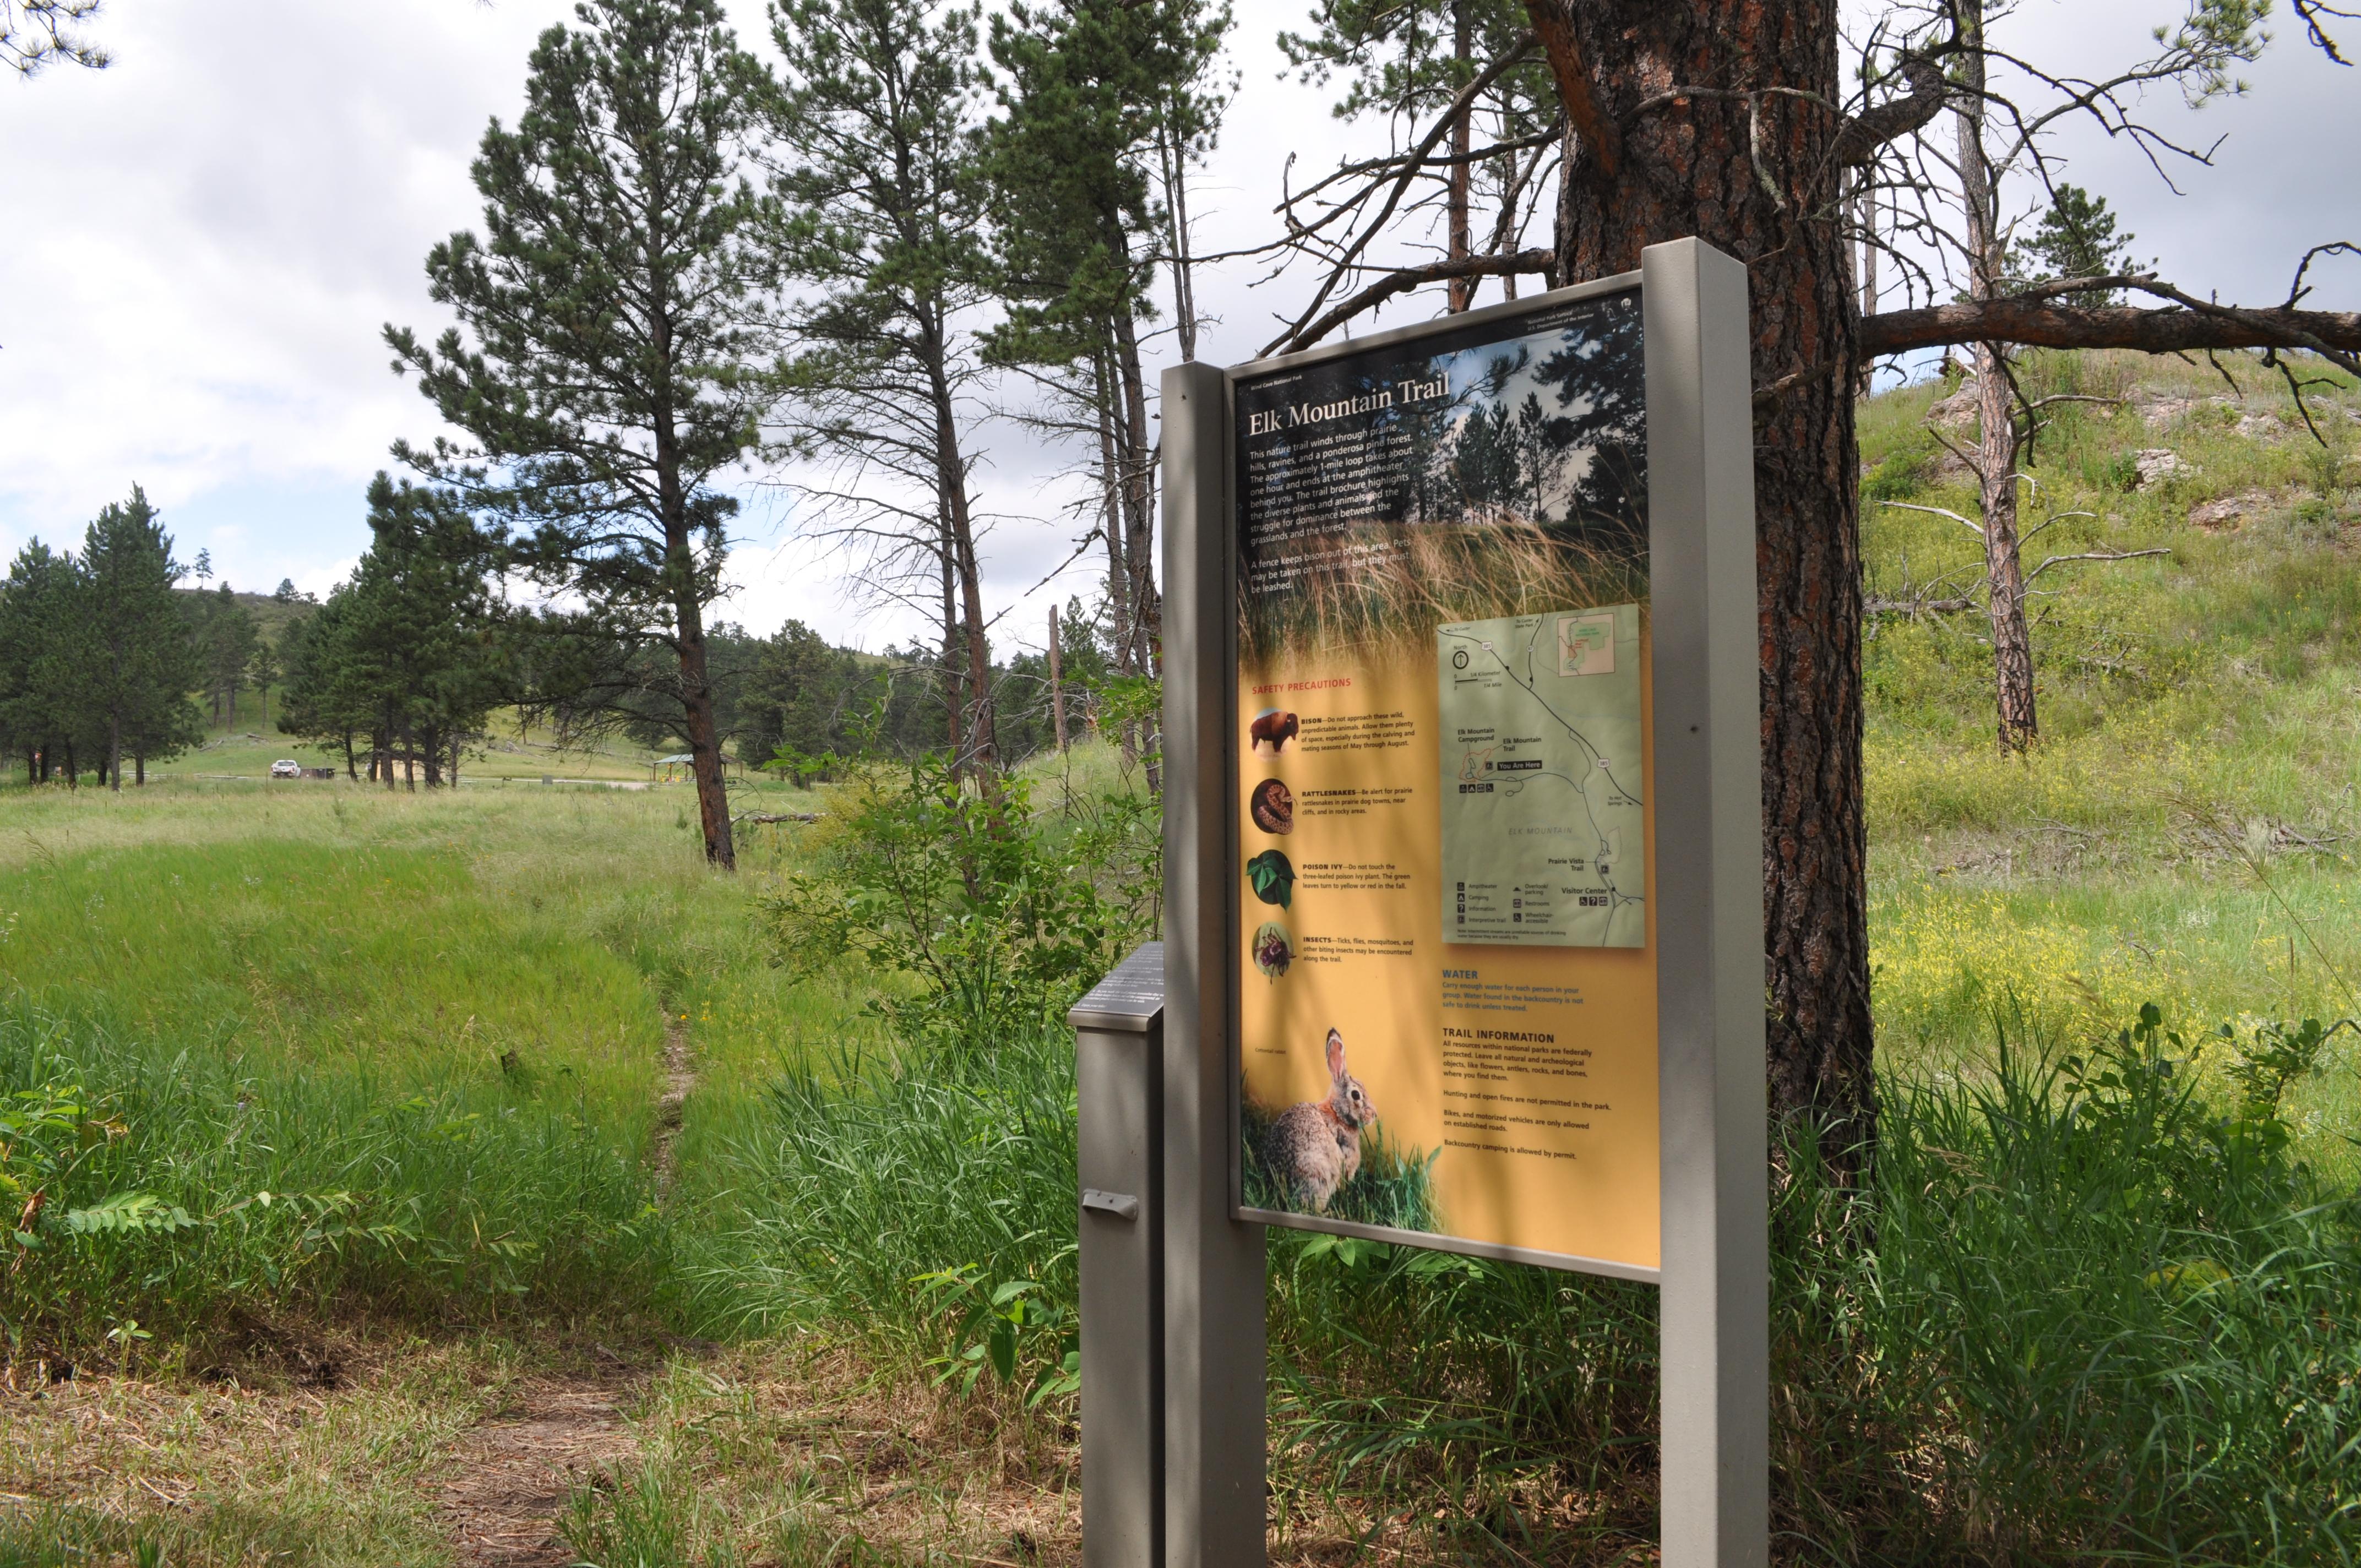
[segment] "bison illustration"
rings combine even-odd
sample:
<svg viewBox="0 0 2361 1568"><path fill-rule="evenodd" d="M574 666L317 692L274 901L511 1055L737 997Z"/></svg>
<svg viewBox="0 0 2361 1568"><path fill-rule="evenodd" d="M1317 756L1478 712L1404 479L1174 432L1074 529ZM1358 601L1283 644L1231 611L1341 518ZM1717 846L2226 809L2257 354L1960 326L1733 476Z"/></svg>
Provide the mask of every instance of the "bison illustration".
<svg viewBox="0 0 2361 1568"><path fill-rule="evenodd" d="M1296 713L1273 710L1262 714L1253 719L1249 725L1250 753L1266 741L1271 744L1274 755L1279 753L1287 741L1295 738L1299 730L1299 718Z"/></svg>

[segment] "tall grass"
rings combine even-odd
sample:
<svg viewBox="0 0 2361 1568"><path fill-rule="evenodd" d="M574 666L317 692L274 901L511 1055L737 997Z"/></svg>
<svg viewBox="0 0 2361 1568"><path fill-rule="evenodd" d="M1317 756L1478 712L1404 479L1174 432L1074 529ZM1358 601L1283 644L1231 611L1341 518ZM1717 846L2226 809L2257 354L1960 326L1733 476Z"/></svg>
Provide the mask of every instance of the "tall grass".
<svg viewBox="0 0 2361 1568"><path fill-rule="evenodd" d="M429 1321L490 1319L647 1303L658 1294L666 1245L636 1152L604 1133L578 1093L487 1084L423 1089L356 1070L324 1074L271 1073L224 1054L122 1040L93 1025L66 1022L20 1002L0 1003L0 1092L20 1104L66 1098L78 1113L59 1133L75 1154L53 1168L41 1207L0 1282L0 1314L10 1356L84 1347L133 1361L149 1334L204 1342L239 1309L377 1310ZM41 1222L110 1201L134 1216L180 1212L177 1222L69 1226ZM23 1171L29 1149L20 1142L11 1165Z"/></svg>
<svg viewBox="0 0 2361 1568"><path fill-rule="evenodd" d="M1434 628L1446 622L1647 600L1646 571L1630 538L1618 528L1568 537L1513 518L1492 524L1362 522L1323 537L1305 563L1281 562L1285 589L1247 596L1242 584L1241 663L1251 670L1311 649L1353 647L1367 658L1432 651Z"/></svg>
<svg viewBox="0 0 2361 1568"><path fill-rule="evenodd" d="M1784 1203L1776 1332L1787 1359L1789 1508L1796 1530L1844 1561L1971 1557L2002 1562L2349 1563L2361 1556L2361 1492L2354 1480L2361 1408L2361 1202L2296 1159L2274 1099L2219 1111L2197 1089L2200 1057L2147 1010L2142 1022L2089 1055L2001 1035L2000 1070L1985 1082L1897 1084L1881 1126L1875 1208L1816 1185L1806 1166ZM1846 1234L1850 1246L1797 1245Z"/></svg>
<svg viewBox="0 0 2361 1568"><path fill-rule="evenodd" d="M981 1058L928 1049L876 1055L850 1053L790 1069L772 1089L769 1119L717 1141L710 1154L730 1184L730 1209L695 1231L681 1266L692 1311L708 1329L737 1334L818 1325L845 1331L914 1365L960 1351L972 1300L1005 1286L1069 1313L1076 1298L1076 1110L1072 1036L1062 1030L1038 1029L1013 1036ZM1002 1379L1030 1384L1060 1368L1066 1349L1060 1310L1049 1310L1015 1334Z"/></svg>
<svg viewBox="0 0 2361 1568"><path fill-rule="evenodd" d="M1872 1190L1826 1186L1807 1141L1789 1148L1774 1224L1774 1447L1783 1556L1802 1562L2339 1562L2361 1555L2361 1203L2301 1159L2276 1088L2224 1108L2202 1090L2209 1055L2234 1072L2278 1036L2180 1041L2151 1010L2138 1025L2083 1053L2009 1020L1986 1078L1890 1082ZM1645 1287L1441 1255L1273 1232L1270 1280L1276 1499L1282 1528L1340 1506L1356 1518L1411 1509L1443 1551L1514 1552L1536 1561L1642 1546L1654 1535L1655 1298ZM937 1056L842 1062L779 1085L767 1133L733 1149L743 1217L708 1233L690 1266L706 1321L730 1330L813 1324L954 1370L973 1318L935 1288L944 1276L1027 1290L1054 1330L1071 1321L1074 1214L1070 1046L1041 1034L982 1064ZM1011 1383L1039 1388L1065 1342L1049 1332L1021 1341Z"/></svg>

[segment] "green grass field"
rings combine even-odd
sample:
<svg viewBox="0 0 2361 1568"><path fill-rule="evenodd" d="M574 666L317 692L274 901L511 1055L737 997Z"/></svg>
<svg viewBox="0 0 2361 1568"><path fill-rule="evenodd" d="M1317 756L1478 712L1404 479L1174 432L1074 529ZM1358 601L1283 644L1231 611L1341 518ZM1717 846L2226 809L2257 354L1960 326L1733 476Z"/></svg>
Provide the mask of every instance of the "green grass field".
<svg viewBox="0 0 2361 1568"><path fill-rule="evenodd" d="M1992 741L1991 657L1979 616L1878 616L1866 656L1874 1004L1889 1069L1946 1071L1988 1056L1994 1009L2016 1006L2070 1034L2114 1026L2147 1000L2196 1026L2244 1016L2361 1016L2361 921L2355 920L2356 789L2361 787L2361 561L2353 543L2361 408L2349 388L2313 399L2330 449L2312 444L2276 376L2230 356L2242 401L2209 368L2123 356L2037 356L2027 389L2115 396L2122 405L2073 404L2036 447L2023 526L2068 513L2026 547L2028 569L2054 554L2165 548L2169 557L2060 565L2038 579L2031 611L2044 741L2026 758L2004 757ZM1900 601L1930 584L1967 585L1982 544L1951 520L1881 504L1894 499L1974 515L1974 488L1924 424L1939 387L1889 393L1866 405L1862 419L1866 578L1871 597ZM2348 1049L2334 1072L2304 1090L2307 1124L2322 1157L2346 1160L2361 1126L2361 1098ZM2125 488L2130 451L2170 449L2196 469L2136 490ZM2191 522L2225 499L2244 512L2228 525Z"/></svg>
<svg viewBox="0 0 2361 1568"><path fill-rule="evenodd" d="M78 1238L0 1275L8 1388L64 1356L127 1377L90 1387L149 1436L147 1490L101 1480L86 1424L0 1394L0 1563L132 1560L141 1541L170 1541L172 1562L434 1563L448 1543L412 1480L446 1473L458 1434L564 1350L697 1333L736 1341L729 1366L678 1356L627 1415L643 1435L631 1487L578 1500L575 1548L602 1562L818 1562L842 1510L844 1453L758 1482L786 1388L829 1354L828 1399L884 1398L1010 1486L1047 1497L1071 1480L1062 1438L987 1376L973 1407L921 1398L949 1317L918 1308L915 1276L964 1268L1053 1297L1071 1287L1071 1252L1039 1223L1071 1161L1056 1041L1031 1042L983 1073L939 1080L894 1072L877 974L781 952L757 903L833 828L748 825L734 880L704 866L686 784L627 790L539 778L644 780L642 759L493 750L445 792L258 781L273 756L324 762L260 730L257 710L134 791L0 786L0 1093L82 1104L97 1135L11 1157L51 1158L74 1205L135 1190L185 1213L187 1227ZM2361 756L2361 598L2351 391L2323 400L2338 451L2307 450L2277 386L2240 360L2241 403L2189 367L2093 356L2030 366L2035 389L2102 392L2043 439L2026 526L2060 512L2028 555L2166 547L2169 557L2055 568L2035 613L2044 742L2026 758L1999 755L1977 617L1880 613L1868 646L1871 911L1883 1066L1894 1085L1991 1083L1996 1026L2080 1049L2158 1003L2174 1026L2361 1014L2355 840ZM1532 1494L1515 1412L1587 1387L1548 1430L1646 1418L1645 1360L1527 1365L1518 1335L1552 1311L1598 1346L1641 1343L1646 1307L1629 1290L1565 1291L1448 1261L1417 1273L1280 1245L1281 1403L1301 1443L1274 1471L1290 1551L1378 1527L1335 1477L1374 1464L1373 1495L1487 1508ZM1882 502L1972 510L1924 422L1930 388L1879 397L1863 411L1869 592L1894 602L1968 570L1977 543L1958 523ZM247 1365L255 1316L363 1332L386 1358L310 1437L308 1469L237 1463L261 1407L206 1418L203 1374ZM2349 1188L2361 1131L2361 1054L2348 1031L2291 1097L2297 1154ZM983 1482L931 1477L901 1538L1005 1560L1007 1537L975 1535ZM2030 1156L1963 1124L1946 1148L1916 1148L1933 1184ZM1037 806L1107 788L1115 759L1099 748L1036 772ZM1389 1382L1402 1370L1505 1403L1450 1420ZM661 1180L668 1040L685 1044L695 1076ZM1960 1219L1959 1234L2033 1248L2045 1232L2033 1212ZM2220 1271L2286 1242L2270 1219L2197 1259ZM1370 1409L1436 1420L1433 1448L1386 1448ZM2173 448L2196 472L2132 489L2128 453ZM825 812L830 800L757 781L738 804ZM1049 1313L1017 1328L1050 1360L1064 1326ZM2226 1050L2202 1066L2207 1101L2227 1102ZM2298 1367L2351 1360L2340 1329ZM2244 517L2201 526L2191 512L2228 499Z"/></svg>

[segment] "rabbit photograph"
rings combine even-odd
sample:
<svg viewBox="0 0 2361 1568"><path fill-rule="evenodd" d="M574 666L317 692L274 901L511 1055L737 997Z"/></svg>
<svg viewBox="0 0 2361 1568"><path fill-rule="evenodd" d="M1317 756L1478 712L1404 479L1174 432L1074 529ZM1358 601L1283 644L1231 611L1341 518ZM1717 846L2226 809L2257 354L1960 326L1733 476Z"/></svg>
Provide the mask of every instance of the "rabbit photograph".
<svg viewBox="0 0 2361 1568"><path fill-rule="evenodd" d="M1350 1071L1342 1031L1333 1027L1326 1032L1323 1055L1329 1083L1325 1097L1302 1101L1275 1112L1250 1100L1242 1106L1241 1146L1246 1209L1298 1213L1371 1225L1431 1232L1441 1229L1431 1190L1433 1156L1400 1149L1382 1137L1377 1107L1367 1088Z"/></svg>
<svg viewBox="0 0 2361 1568"><path fill-rule="evenodd" d="M1333 1085L1325 1101L1299 1102L1273 1120L1265 1136L1265 1164L1289 1200L1288 1207L1324 1214L1339 1189L1351 1181L1361 1169L1363 1131L1378 1119L1365 1086L1347 1070L1345 1044L1339 1030L1329 1029L1324 1053Z"/></svg>

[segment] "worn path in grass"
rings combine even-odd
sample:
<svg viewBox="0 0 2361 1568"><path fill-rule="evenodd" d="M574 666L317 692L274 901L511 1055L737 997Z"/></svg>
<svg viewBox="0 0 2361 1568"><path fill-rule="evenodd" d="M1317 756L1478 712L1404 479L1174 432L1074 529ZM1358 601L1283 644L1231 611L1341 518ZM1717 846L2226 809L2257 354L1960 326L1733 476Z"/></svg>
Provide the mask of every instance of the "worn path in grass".
<svg viewBox="0 0 2361 1568"><path fill-rule="evenodd" d="M501 1408L459 1435L455 1444L442 1507L459 1563L474 1565L565 1565L577 1559L558 1534L557 1519L575 1488L608 1478L640 1458L640 1443L623 1418L623 1407L642 1392L651 1370L598 1343L588 1370L534 1377L517 1384ZM665 1021L665 1089L657 1102L656 1130L648 1153L661 1199L669 1196L676 1168L676 1144L686 1104L697 1080L685 1022L668 1014Z"/></svg>

